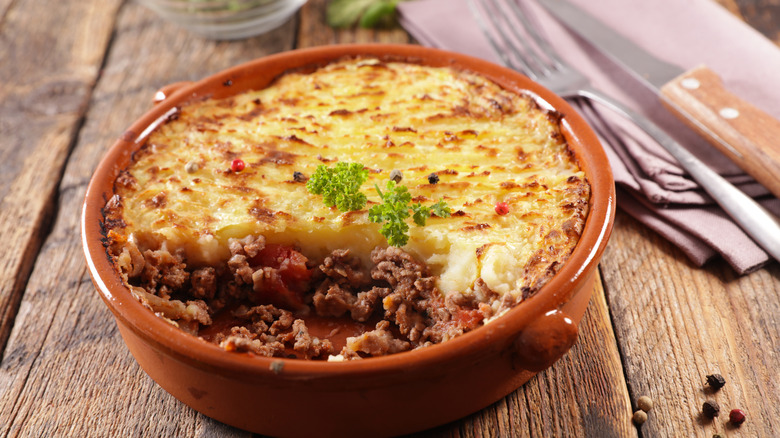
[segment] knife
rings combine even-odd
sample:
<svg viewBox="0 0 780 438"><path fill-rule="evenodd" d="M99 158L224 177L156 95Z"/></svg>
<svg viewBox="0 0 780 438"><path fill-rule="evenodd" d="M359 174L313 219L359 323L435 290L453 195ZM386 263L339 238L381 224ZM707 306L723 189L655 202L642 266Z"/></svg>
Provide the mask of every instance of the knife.
<svg viewBox="0 0 780 438"><path fill-rule="evenodd" d="M658 59L581 9L565 0L539 0L540 4L557 19L629 72L643 84L655 92L667 109L697 132L775 195L780 198L780 121L725 89L720 77L705 65L686 71L677 66Z"/></svg>

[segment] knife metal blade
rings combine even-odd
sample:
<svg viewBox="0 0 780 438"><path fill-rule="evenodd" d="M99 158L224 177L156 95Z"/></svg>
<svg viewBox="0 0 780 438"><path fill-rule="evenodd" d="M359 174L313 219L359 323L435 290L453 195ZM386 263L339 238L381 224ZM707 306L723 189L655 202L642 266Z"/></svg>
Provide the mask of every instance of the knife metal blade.
<svg viewBox="0 0 780 438"><path fill-rule="evenodd" d="M638 81L654 91L669 110L701 135L775 195L780 198L780 121L725 89L717 74L704 65L688 71L659 59L575 5L565 0L537 0L545 9L568 28L586 40L635 77Z"/></svg>

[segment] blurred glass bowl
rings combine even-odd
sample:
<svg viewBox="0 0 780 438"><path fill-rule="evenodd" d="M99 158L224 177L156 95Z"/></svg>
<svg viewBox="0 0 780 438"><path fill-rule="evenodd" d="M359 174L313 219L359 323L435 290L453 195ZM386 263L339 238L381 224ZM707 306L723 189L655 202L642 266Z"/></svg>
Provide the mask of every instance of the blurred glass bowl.
<svg viewBox="0 0 780 438"><path fill-rule="evenodd" d="M154 11L164 18L195 33L208 38L226 40L244 38L261 34L269 31L281 25L304 4L307 0L138 0L141 4Z"/></svg>

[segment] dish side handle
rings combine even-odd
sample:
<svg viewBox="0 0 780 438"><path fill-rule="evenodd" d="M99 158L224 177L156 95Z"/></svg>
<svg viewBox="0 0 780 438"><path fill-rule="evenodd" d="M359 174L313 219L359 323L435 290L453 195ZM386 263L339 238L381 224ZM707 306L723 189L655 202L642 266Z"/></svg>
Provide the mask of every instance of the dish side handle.
<svg viewBox="0 0 780 438"><path fill-rule="evenodd" d="M558 309L553 309L537 318L524 328L515 341L514 346L515 351L514 362L525 369L536 372L541 371L549 367L564 355L574 344L578 337L578 328L576 322L564 312Z"/></svg>

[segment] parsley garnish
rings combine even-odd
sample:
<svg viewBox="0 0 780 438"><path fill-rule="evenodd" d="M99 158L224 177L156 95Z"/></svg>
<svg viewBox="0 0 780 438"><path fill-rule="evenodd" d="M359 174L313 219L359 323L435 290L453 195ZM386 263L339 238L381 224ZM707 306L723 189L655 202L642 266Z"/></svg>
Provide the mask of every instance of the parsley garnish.
<svg viewBox="0 0 780 438"><path fill-rule="evenodd" d="M441 199L435 204L434 204L429 207L425 207L418 203L411 206L411 207L414 212L413 218L416 224L420 226L425 226L427 217L430 217L431 214L443 218L449 217L451 215L451 211L449 207L443 199Z"/></svg>
<svg viewBox="0 0 780 438"><path fill-rule="evenodd" d="M431 213L443 218L450 216L450 209L443 200L429 207L417 203L410 206L411 196L406 186L398 185L392 180L387 182L386 192L382 192L376 184L375 188L384 203L372 206L369 210L369 221L382 224L380 232L388 241L391 246L404 246L409 240L408 230L409 226L406 221L412 211L411 215L416 225L424 226Z"/></svg>
<svg viewBox="0 0 780 438"><path fill-rule="evenodd" d="M330 207L335 206L342 212L360 210L366 205L367 200L365 195L359 191L363 183L367 180L369 171L361 164L357 163L338 162L334 167L330 168L324 165L319 165L315 172L307 182L306 187L310 193L322 195L325 204Z"/></svg>
<svg viewBox="0 0 780 438"><path fill-rule="evenodd" d="M430 206L424 206L419 203L411 204L412 197L405 185L398 185L394 180L388 180L385 193L375 184L376 190L383 203L374 205L368 210L368 217L371 222L382 224L380 232L387 240L390 245L401 247L409 241L409 226L406 220L411 216L416 225L425 226L427 219L431 214L444 218L449 217L451 213L449 206L442 200ZM339 162L332 168L320 164L306 184L307 190L313 194L323 195L323 201L328 207L336 206L341 212L360 210L367 204L366 196L359 189L367 179L369 172L362 164L356 163Z"/></svg>

